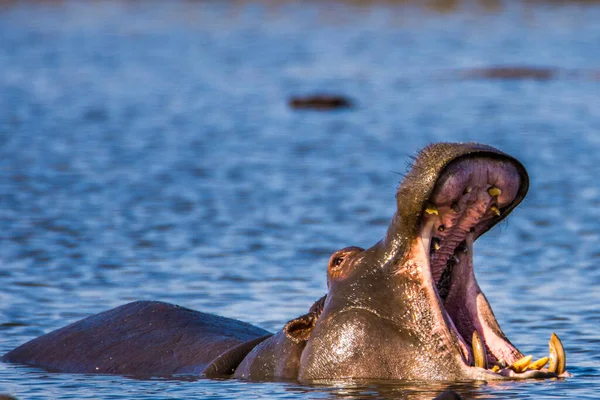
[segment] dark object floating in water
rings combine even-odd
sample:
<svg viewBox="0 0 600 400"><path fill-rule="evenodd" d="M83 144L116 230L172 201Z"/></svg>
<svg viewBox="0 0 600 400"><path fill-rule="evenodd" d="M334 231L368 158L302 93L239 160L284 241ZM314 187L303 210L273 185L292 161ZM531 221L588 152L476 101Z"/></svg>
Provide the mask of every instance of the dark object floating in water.
<svg viewBox="0 0 600 400"><path fill-rule="evenodd" d="M320 94L303 97L294 97L289 100L290 107L296 109L312 109L322 111L343 108L351 108L353 105L351 100L343 96L337 95L327 95Z"/></svg>
<svg viewBox="0 0 600 400"><path fill-rule="evenodd" d="M549 80L557 77L558 73L557 69L546 67L509 66L498 66L492 67L474 68L463 72L462 76L471 79L492 79L515 80L523 80L527 79L534 80Z"/></svg>

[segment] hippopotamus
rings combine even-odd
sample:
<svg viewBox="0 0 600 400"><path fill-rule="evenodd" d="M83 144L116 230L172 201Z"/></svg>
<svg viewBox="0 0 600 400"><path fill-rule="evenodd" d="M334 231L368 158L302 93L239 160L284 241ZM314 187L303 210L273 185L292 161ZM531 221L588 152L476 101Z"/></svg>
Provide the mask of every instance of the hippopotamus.
<svg viewBox="0 0 600 400"><path fill-rule="evenodd" d="M536 361L524 356L504 334L475 277L473 263L473 245L476 240L508 215L525 197L530 180L523 165L514 158L490 146L472 143L439 143L430 145L419 152L396 192L396 211L383 238L370 248L347 247L332 253L327 266L327 293L313 304L306 314L288 321L276 334L244 322L156 301L137 301L84 319L30 341L4 355L3 361L30 365L61 372L117 374L133 376L165 376L188 374L204 377L230 377L252 380L293 380L301 383L353 379L394 380L493 380L565 377L566 356L559 338L552 333L549 356Z"/></svg>

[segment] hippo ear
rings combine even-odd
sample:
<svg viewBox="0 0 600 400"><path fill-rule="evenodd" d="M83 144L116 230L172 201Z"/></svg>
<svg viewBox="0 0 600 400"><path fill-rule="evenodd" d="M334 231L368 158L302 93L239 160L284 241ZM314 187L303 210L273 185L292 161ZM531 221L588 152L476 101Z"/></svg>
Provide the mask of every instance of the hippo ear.
<svg viewBox="0 0 600 400"><path fill-rule="evenodd" d="M288 338L292 341L298 344L307 341L316 322L318 318L315 313L309 313L302 316L296 318L287 322L283 328L283 331Z"/></svg>
<svg viewBox="0 0 600 400"><path fill-rule="evenodd" d="M291 320L285 324L283 331L290 340L298 344L308 340L312 330L316 323L324 307L326 296L325 295L314 303L307 314Z"/></svg>
<svg viewBox="0 0 600 400"><path fill-rule="evenodd" d="M313 304L309 310L309 313L315 314L315 317L318 318L322 312L324 308L326 299L327 299L327 295L325 295L322 297Z"/></svg>

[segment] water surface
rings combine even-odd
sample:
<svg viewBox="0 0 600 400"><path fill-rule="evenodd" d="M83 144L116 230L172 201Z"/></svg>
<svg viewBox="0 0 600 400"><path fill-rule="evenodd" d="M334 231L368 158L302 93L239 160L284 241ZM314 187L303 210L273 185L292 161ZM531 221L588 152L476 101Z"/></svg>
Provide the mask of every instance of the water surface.
<svg viewBox="0 0 600 400"><path fill-rule="evenodd" d="M498 147L521 160L531 173L530 195L511 217L476 243L476 274L506 334L526 354L545 355L551 331L563 338L573 379L499 383L421 383L379 382L308 386L296 384L198 380L134 380L123 377L52 374L33 368L0 364L0 391L25 399L62 398L162 399L167 398L428 398L450 386L468 398L595 398L599 392L600 336L600 271L600 190L597 182L600 160L600 81L594 80L594 68L600 67L600 6L543 3L460 3L455 7L429 8L413 4L309 2L33 2L0 4L0 224L0 353L44 333L91 314L137 299L162 300L247 321L269 330L278 330L287 320L304 313L326 290L325 267L332 251L351 245L369 247L383 237L395 206L394 195L409 156L428 143L439 141L478 141ZM560 80L485 80L460 79L460 70L497 65L519 65L559 68ZM350 110L330 112L293 111L286 104L291 96L320 92L347 94L358 105Z"/></svg>

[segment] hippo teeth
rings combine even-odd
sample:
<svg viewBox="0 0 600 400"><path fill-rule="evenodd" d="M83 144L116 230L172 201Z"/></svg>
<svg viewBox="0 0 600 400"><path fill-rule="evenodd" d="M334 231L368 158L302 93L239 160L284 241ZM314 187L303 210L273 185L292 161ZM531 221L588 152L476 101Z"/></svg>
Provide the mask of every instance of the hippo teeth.
<svg viewBox="0 0 600 400"><path fill-rule="evenodd" d="M567 377L571 375L566 372L566 355L562 343L556 334L552 333L549 343L549 357L544 357L532 362L533 356L530 355L523 357L507 367L503 360L499 360L489 371L505 376L520 377L518 376L527 377L529 373L539 371L543 373L543 377L554 376L558 376ZM481 344L476 341L481 339L476 331L473 335L473 348L475 359L475 366L480 366L481 362L479 358L482 352L480 348ZM548 368L544 370L544 366L549 362Z"/></svg>
<svg viewBox="0 0 600 400"><path fill-rule="evenodd" d="M430 215L438 215L439 213L437 208L438 207L431 203L427 203L424 212Z"/></svg>
<svg viewBox="0 0 600 400"><path fill-rule="evenodd" d="M474 366L487 369L487 350L483 341L476 329L472 336L472 345L474 360Z"/></svg>
<svg viewBox="0 0 600 400"><path fill-rule="evenodd" d="M501 216L501 212L500 211L496 205L492 205L491 207L490 205L490 210L494 215L498 217Z"/></svg>
<svg viewBox="0 0 600 400"><path fill-rule="evenodd" d="M420 217L421 231L409 258L410 262L403 264L402 272L416 276L414 266L421 266L427 289L433 294L431 304L443 317L443 324L433 326L441 328L444 335L456 341L455 346L464 363L499 375L518 379L567 375L565 371L566 357L560 340L553 334L549 344L550 355L534 361L532 356L524 356L506 337L499 326L488 301L481 290L475 277L473 263L473 242L501 219L520 201L519 196L522 178L514 164L495 160L473 160L465 159L450 165L438 179L430 196L424 203Z"/></svg>
<svg viewBox="0 0 600 400"><path fill-rule="evenodd" d="M501 196L502 191L500 188L493 186L488 189L488 194L492 197L498 197L500 194Z"/></svg>
<svg viewBox="0 0 600 400"><path fill-rule="evenodd" d="M548 369L551 372L561 375L565 372L566 366L566 357L564 349L561 341L555 333L552 333L551 338L549 343L550 357L549 356L550 362Z"/></svg>
<svg viewBox="0 0 600 400"><path fill-rule="evenodd" d="M521 378L534 377L527 374L538 371L544 374L553 374L565 376L566 357L563 345L557 335L553 333L549 342L550 357L543 357L533 362L532 354L515 360L509 365L501 359L494 365L488 368L488 357L499 357L489 350L481 333L476 328L472 335L471 346L473 365L501 375ZM466 239L460 242L448 260L440 278L435 285L442 302L446 303L451 288L453 272L462 261L460 259L468 259L467 262L472 262L474 234L471 232L466 234ZM441 247L442 239L435 237L430 237L429 242L431 254L435 254ZM431 230L431 222L426 227ZM543 368L548 363L548 369Z"/></svg>
<svg viewBox="0 0 600 400"><path fill-rule="evenodd" d="M533 357L532 355L528 355L516 361L510 366L508 368L518 373L524 372L531 363Z"/></svg>
<svg viewBox="0 0 600 400"><path fill-rule="evenodd" d="M538 361L533 362L527 366L527 370L539 370L543 368L548 362L549 361L549 357L543 357L537 360Z"/></svg>

